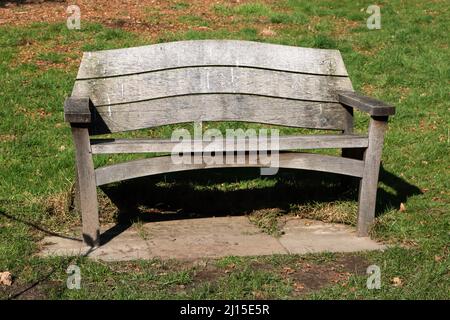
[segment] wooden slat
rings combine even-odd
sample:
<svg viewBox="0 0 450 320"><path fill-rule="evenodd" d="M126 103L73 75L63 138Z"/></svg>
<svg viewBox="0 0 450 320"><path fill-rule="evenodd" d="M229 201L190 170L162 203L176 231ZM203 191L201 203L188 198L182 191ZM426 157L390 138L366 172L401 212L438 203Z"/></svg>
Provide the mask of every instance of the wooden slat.
<svg viewBox="0 0 450 320"><path fill-rule="evenodd" d="M97 186L124 180L163 173L201 169L229 167L265 167L264 165L256 164L248 164L248 160L243 164L236 163L232 164L214 164L208 165L204 163L198 164L193 163L191 164L175 164L170 157L157 157L131 161L95 169ZM363 168L363 162L359 160L317 154L299 153L281 153L279 156L279 167L283 168L302 169L329 172L348 175L352 176L361 177Z"/></svg>
<svg viewBox="0 0 450 320"><path fill-rule="evenodd" d="M344 130L346 111L340 104L299 101L259 96L241 95L211 94L213 95L197 95L165 98L134 103L99 107L95 110L99 113L94 117L93 132L95 134L133 130L164 125L197 121L242 121L307 128Z"/></svg>
<svg viewBox="0 0 450 320"><path fill-rule="evenodd" d="M277 148L274 148L275 144L269 136L266 143L262 144L258 144L258 138L244 138L234 139L234 143L230 146L224 139L214 141L214 150L218 152L235 151L281 150L305 149L340 148L365 148L369 145L367 136L347 135L305 135L303 136L281 136L278 140ZM128 153L144 153L167 152L172 152L179 141L164 140L158 139L93 139L91 142L92 154L99 154ZM204 151L206 146L211 145L211 142L193 140L190 149L184 151L189 152L199 152ZM201 146L200 150L197 150L197 146Z"/></svg>
<svg viewBox="0 0 450 320"><path fill-rule="evenodd" d="M395 107L388 104L382 101L369 97L362 95L352 91L338 91L339 102L347 106L358 109L361 111L365 112L372 116L387 116L395 114Z"/></svg>
<svg viewBox="0 0 450 320"><path fill-rule="evenodd" d="M138 47L85 53L76 79L99 78L175 68L202 66L237 66L272 69L286 71L315 74L344 76L348 75L339 50L304 48L246 41L224 40L198 40L196 41L184 41L167 43Z"/></svg>
<svg viewBox="0 0 450 320"><path fill-rule="evenodd" d="M74 86L72 96L77 97L90 97L96 107L107 105L134 102L167 97L195 94L212 94L216 93L235 94L246 94L325 102L338 102L336 90L353 90L350 80L345 77L341 77L310 75L258 69L231 67L198 67L194 68L172 69L158 72L91 80L77 80Z"/></svg>

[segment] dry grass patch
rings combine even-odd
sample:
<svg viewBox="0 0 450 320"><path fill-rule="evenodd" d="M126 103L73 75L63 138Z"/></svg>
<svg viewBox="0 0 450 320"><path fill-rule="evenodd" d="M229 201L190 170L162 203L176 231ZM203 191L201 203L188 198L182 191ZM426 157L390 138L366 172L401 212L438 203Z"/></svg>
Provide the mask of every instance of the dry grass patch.
<svg viewBox="0 0 450 320"><path fill-rule="evenodd" d="M40 202L44 209L47 215L46 224L48 228L60 231L73 231L74 228L81 226L81 215L78 211L76 203L75 184L73 184L69 190L53 194L42 199ZM104 224L116 222L117 213L118 209L103 192L99 191L98 194L98 199L100 223Z"/></svg>
<svg viewBox="0 0 450 320"><path fill-rule="evenodd" d="M0 142L10 142L15 140L18 138L14 135L10 134L3 134L5 135L0 135Z"/></svg>
<svg viewBox="0 0 450 320"><path fill-rule="evenodd" d="M297 217L302 219L306 219L319 220L328 223L341 223L351 225L355 225L357 217L356 213L357 211L357 204L353 202L349 201L344 201L340 202L323 203L323 202L311 204L301 205L297 205L293 206L291 213Z"/></svg>
<svg viewBox="0 0 450 320"><path fill-rule="evenodd" d="M278 237L283 234L282 229L286 221L282 217L285 213L284 211L278 208L272 208L266 209L256 210L250 213L248 217L250 221L258 227L264 232L273 236Z"/></svg>
<svg viewBox="0 0 450 320"><path fill-rule="evenodd" d="M46 71L50 69L61 69L67 71L76 71L81 61L82 54L83 50L81 49L85 42L83 41L73 41L66 45L61 44L62 42L62 38L61 36L50 41L43 41L41 42L28 39L24 39L22 44L19 47L19 52L11 64L12 67L17 67L22 64L34 64L42 71Z"/></svg>
<svg viewBox="0 0 450 320"><path fill-rule="evenodd" d="M331 34L333 38L340 39L348 39L350 34L353 30L361 25L361 22L355 21L350 20L342 17L330 16L332 17L325 17L326 19L330 19L331 21L331 25L333 26L333 30Z"/></svg>

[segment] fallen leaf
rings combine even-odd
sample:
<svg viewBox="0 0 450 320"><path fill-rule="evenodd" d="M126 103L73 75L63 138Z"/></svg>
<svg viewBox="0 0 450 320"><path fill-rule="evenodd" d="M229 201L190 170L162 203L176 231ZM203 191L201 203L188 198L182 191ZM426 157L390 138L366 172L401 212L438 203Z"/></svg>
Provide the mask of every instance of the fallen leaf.
<svg viewBox="0 0 450 320"><path fill-rule="evenodd" d="M402 281L400 277L395 277L391 280L392 284L396 287L398 287L402 286Z"/></svg>
<svg viewBox="0 0 450 320"><path fill-rule="evenodd" d="M305 263L302 267L302 271L308 271L312 269L312 267L309 263Z"/></svg>
<svg viewBox="0 0 450 320"><path fill-rule="evenodd" d="M289 267L284 267L283 270L286 274L291 274L295 272L295 270Z"/></svg>
<svg viewBox="0 0 450 320"><path fill-rule="evenodd" d="M6 271L4 272L0 272L0 285L11 286L12 284L12 274L10 272Z"/></svg>
<svg viewBox="0 0 450 320"><path fill-rule="evenodd" d="M440 262L442 260L442 256L435 255L434 258L434 259L436 262Z"/></svg>
<svg viewBox="0 0 450 320"><path fill-rule="evenodd" d="M276 34L276 32L270 29L263 29L260 33L261 36L275 36Z"/></svg>
<svg viewBox="0 0 450 320"><path fill-rule="evenodd" d="M402 212L406 211L406 207L405 207L404 203L400 203L400 206L399 211Z"/></svg>
<svg viewBox="0 0 450 320"><path fill-rule="evenodd" d="M264 298L264 293L260 291L252 291L252 295L257 299L261 299Z"/></svg>
<svg viewBox="0 0 450 320"><path fill-rule="evenodd" d="M198 260L200 261L195 261L193 264L194 266L199 267L205 268L207 265L207 261L205 260Z"/></svg>
<svg viewBox="0 0 450 320"><path fill-rule="evenodd" d="M294 289L294 291L298 292L304 290L304 288L305 288L303 284L295 282L293 285Z"/></svg>
<svg viewBox="0 0 450 320"><path fill-rule="evenodd" d="M235 270L236 265L233 263L232 263L228 265L225 271L225 273L230 273L234 268Z"/></svg>

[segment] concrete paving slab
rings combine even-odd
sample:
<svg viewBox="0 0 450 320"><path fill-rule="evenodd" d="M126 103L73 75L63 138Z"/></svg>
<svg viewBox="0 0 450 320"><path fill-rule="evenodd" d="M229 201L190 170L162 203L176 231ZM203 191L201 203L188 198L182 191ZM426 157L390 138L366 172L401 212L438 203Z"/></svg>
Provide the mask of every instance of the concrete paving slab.
<svg viewBox="0 0 450 320"><path fill-rule="evenodd" d="M196 259L205 257L212 258L227 256L268 255L278 253L288 253L275 238L263 233L244 216L236 216L232 217L223 217L167 221L147 224L146 229L150 235L147 241L149 249L153 256L164 258Z"/></svg>
<svg viewBox="0 0 450 320"><path fill-rule="evenodd" d="M55 255L59 256L76 255L86 255L93 258L106 261L126 261L138 259L151 259L152 257L148 251L148 246L146 242L135 228L130 228L119 234L104 245L95 249L85 246L81 240L74 240L53 236L44 238L42 242L42 249L39 255L46 256L51 256ZM103 233L113 225L102 228Z"/></svg>
<svg viewBox="0 0 450 320"><path fill-rule="evenodd" d="M368 238L357 238L354 229L348 226L301 219L288 219L284 228L285 235L278 239L263 233L244 216L234 216L232 217L212 217L195 219L173 220L147 223L140 225L134 225L120 232L111 232L113 225L103 226L102 231L110 230L111 237L104 245L93 250L83 245L82 241L52 236L44 238L41 244L40 256L65 255L86 255L92 258L107 261L125 261L137 259L150 259L154 258L169 259L187 259L216 258L233 255L238 256L265 255L278 254L320 252L326 251L337 252L343 252L384 249L383 246Z"/></svg>
<svg viewBox="0 0 450 320"><path fill-rule="evenodd" d="M285 233L279 240L282 245L287 249L289 253L296 254L301 254L317 252L351 252L371 250L381 250L386 247L367 237L357 237L355 228L347 225L330 223L326 223L318 221L305 219L294 219L288 219L283 229Z"/></svg>

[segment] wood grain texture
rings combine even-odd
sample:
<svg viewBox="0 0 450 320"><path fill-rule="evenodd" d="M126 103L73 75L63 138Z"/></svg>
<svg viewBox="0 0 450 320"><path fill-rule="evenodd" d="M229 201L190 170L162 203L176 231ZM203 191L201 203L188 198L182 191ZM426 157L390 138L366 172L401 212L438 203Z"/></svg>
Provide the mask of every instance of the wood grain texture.
<svg viewBox="0 0 450 320"><path fill-rule="evenodd" d="M384 139L384 135L387 128L388 121L388 117L372 117L369 126L369 145L364 154L364 164L363 175L360 183L358 205L358 211L357 234L362 237L368 236L368 231L370 226L374 221L376 205L376 198L380 164Z"/></svg>
<svg viewBox="0 0 450 320"><path fill-rule="evenodd" d="M307 128L342 130L345 126L345 109L339 104L301 101L248 95L237 95L215 94L213 95L197 95L166 98L134 103L109 106L97 107L96 121L93 125L93 133L98 134L109 132L119 132L129 130L133 130L164 125L197 121L242 121Z"/></svg>
<svg viewBox="0 0 450 320"><path fill-rule="evenodd" d="M84 53L77 79L99 78L185 67L208 66L236 66L271 69L285 71L315 74L344 76L348 75L339 50L305 48L246 41L226 40L194 40L157 44L146 46Z"/></svg>
<svg viewBox="0 0 450 320"><path fill-rule="evenodd" d="M97 197L95 176L94 167L90 145L88 129L83 126L72 125L72 132L76 153L76 160L78 184L79 200L80 209L82 217L82 230L84 242L89 246L95 247L100 245L100 234Z"/></svg>
<svg viewBox="0 0 450 320"><path fill-rule="evenodd" d="M157 72L91 80L77 80L74 86L72 94L73 97L90 97L96 107L101 106L134 102L167 97L197 94L212 94L216 93L229 94L246 94L325 102L339 102L335 90L353 90L350 80L346 77L321 76L281 72L276 71L235 67L198 67L194 68L173 69Z"/></svg>
<svg viewBox="0 0 450 320"><path fill-rule="evenodd" d="M365 112L372 116L386 116L395 114L395 107L373 98L362 95L352 91L337 91L340 103L347 106L358 109L361 111Z"/></svg>
<svg viewBox="0 0 450 320"><path fill-rule="evenodd" d="M246 162L242 164L234 160L234 164L208 164L204 163L196 164L192 160L190 164L175 164L169 155L164 157L158 157L136 160L95 169L97 185L99 186L114 182L145 176L171 172L213 168L232 167L267 167L259 162L256 164ZM362 177L363 162L358 160L330 156L317 154L299 153L279 153L279 167L283 168L302 169L329 172L353 176Z"/></svg>
<svg viewBox="0 0 450 320"><path fill-rule="evenodd" d="M193 140L190 144L189 149L185 149L186 152L202 152L208 146L214 145L215 152L240 151L277 150L281 151L286 150L298 150L332 148L365 148L369 145L367 136L349 135L304 135L302 136L282 136L277 139L277 143L274 142L275 138L268 137L267 143L259 143L258 138L235 138L231 144L227 144L224 138L215 140L212 142L198 140L198 141ZM96 139L91 141L92 154L138 153L172 152L179 141L164 140L158 139Z"/></svg>
<svg viewBox="0 0 450 320"><path fill-rule="evenodd" d="M66 122L75 123L91 123L92 117L91 111L92 109L92 104L89 98L87 97L70 97L65 100L64 107L64 118Z"/></svg>
<svg viewBox="0 0 450 320"><path fill-rule="evenodd" d="M387 126L387 116L395 113L395 108L378 100L360 95L354 92L339 51L303 48L235 40L203 40L199 41L184 41L132 48L94 52L84 54L72 94L65 104L65 118L71 125L75 144L80 208L83 221L83 238L88 245L99 246L100 240L96 186L149 175L188 170L228 167L268 167L263 156L256 155L254 151L279 150L277 167L328 172L361 178L358 205L358 236L367 236L369 227L374 219L378 178L385 130ZM176 163L172 157L156 157L132 161L94 169L91 154L172 152L178 141L141 139L129 140L123 139L89 140L89 135L140 129L164 125L200 121L243 121L286 126L343 131L343 135L280 136L277 145L269 142L267 148L248 139L238 140L232 147L217 142L212 150L225 153L235 161L227 164L206 162L201 156L210 143L203 141L185 151L191 161L187 163ZM371 115L368 137L353 135L353 107ZM343 148L343 157L284 151L322 148ZM272 152L272 160L277 156Z"/></svg>

